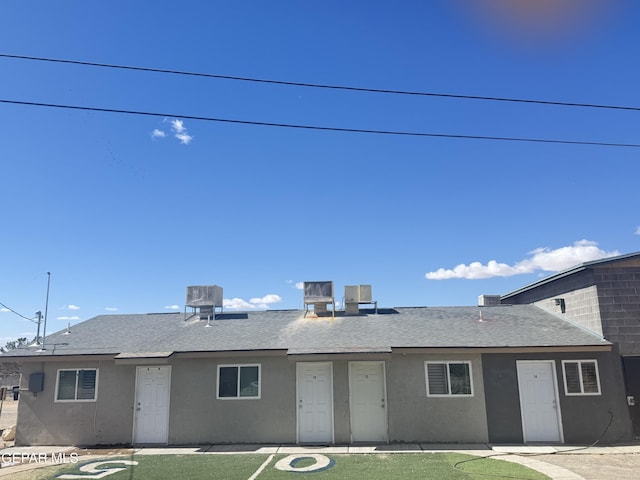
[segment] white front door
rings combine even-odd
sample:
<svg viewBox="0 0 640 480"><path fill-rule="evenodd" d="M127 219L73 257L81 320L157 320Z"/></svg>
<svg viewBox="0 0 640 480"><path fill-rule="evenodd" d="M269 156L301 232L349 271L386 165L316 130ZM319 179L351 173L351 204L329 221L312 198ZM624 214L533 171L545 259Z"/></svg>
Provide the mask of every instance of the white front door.
<svg viewBox="0 0 640 480"><path fill-rule="evenodd" d="M350 394L351 437L353 442L387 442L387 419L384 362L349 362Z"/></svg>
<svg viewBox="0 0 640 480"><path fill-rule="evenodd" d="M297 364L297 395L298 443L333 443L333 400L332 377L332 363L323 363L301 362Z"/></svg>
<svg viewBox="0 0 640 480"><path fill-rule="evenodd" d="M563 442L555 367L555 361L517 361L518 382L521 410L524 442Z"/></svg>
<svg viewBox="0 0 640 480"><path fill-rule="evenodd" d="M136 374L135 408L134 417L134 443L139 444L168 443L169 407L171 371L171 366L151 366L149 367L137 367Z"/></svg>

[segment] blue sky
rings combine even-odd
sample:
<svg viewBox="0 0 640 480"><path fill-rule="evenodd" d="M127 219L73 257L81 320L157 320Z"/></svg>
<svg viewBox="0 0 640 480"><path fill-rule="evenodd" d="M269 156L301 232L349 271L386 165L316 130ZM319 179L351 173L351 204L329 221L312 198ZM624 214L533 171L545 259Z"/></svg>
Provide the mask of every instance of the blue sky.
<svg viewBox="0 0 640 480"><path fill-rule="evenodd" d="M68 110L0 103L1 225L0 302L29 318L45 308L47 272L52 272L47 331L51 332L100 314L183 310L187 285L221 285L228 308L301 308L302 294L295 284L311 280L334 280L338 299L348 284L371 284L380 306L474 305L479 294L503 294L572 265L607 256L640 251L638 186L640 149L331 132L188 120L188 116L361 129L639 144L638 111L566 107L318 89L0 58L0 99L153 112L166 116L143 116ZM433 2L189 2L6 2L0 21L0 53L319 84L639 107L640 6L636 2L467 0ZM19 336L34 336L36 325L3 308L0 312L0 344Z"/></svg>

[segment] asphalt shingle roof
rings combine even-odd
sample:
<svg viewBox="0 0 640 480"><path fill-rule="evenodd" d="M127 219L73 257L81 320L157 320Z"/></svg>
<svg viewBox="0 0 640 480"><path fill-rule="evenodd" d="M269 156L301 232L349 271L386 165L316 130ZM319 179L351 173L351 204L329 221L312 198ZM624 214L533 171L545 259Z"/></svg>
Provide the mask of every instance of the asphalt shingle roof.
<svg viewBox="0 0 640 480"><path fill-rule="evenodd" d="M278 311L274 310L239 313L225 313L208 322L194 315L186 320L183 313L157 314L107 315L95 317L73 326L67 335L64 330L46 337L45 352L38 352L36 347L13 350L7 356L28 356L110 354L122 357L150 356L163 357L175 352L211 352L265 350L284 350L291 354L355 352L385 352L394 348L499 347L597 346L611 344L598 335L562 318L532 305L502 305L483 307L425 307L382 309L355 316L346 316L340 311L336 317L304 318L304 312L297 310Z"/></svg>

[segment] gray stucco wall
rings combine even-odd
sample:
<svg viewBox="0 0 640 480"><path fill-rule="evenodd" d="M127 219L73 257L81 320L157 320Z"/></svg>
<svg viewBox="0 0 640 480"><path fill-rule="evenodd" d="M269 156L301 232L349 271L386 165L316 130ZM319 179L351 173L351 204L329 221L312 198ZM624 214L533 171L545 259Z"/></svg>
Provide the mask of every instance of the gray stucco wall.
<svg viewBox="0 0 640 480"><path fill-rule="evenodd" d="M349 380L348 361L342 360L333 360L333 367L334 417L334 436L336 444L345 444L350 443L351 439L350 416L349 391Z"/></svg>
<svg viewBox="0 0 640 480"><path fill-rule="evenodd" d="M494 443L523 443L523 437L517 378L516 360L519 356L509 355L484 354L482 358L485 391L486 413L488 428L488 441Z"/></svg>
<svg viewBox="0 0 640 480"><path fill-rule="evenodd" d="M333 361L333 379L335 442L341 444L350 442L349 379L349 361L384 360L387 392L388 435L390 441L521 443L522 439L516 360L539 360L551 358L555 360L565 443L592 443L604 433L602 443L626 441L632 438L618 354L614 352L558 354L439 354L411 353L380 356L316 357L311 361ZM306 357L265 356L248 358L180 358L172 360L169 444L220 443L294 443L296 439L296 361ZM22 388L26 390L30 372L45 371L45 390L37 395L23 391L19 405L17 445L73 444L78 445L111 444L128 444L132 440L135 370L134 365L115 365L112 360L79 360L72 362L24 363ZM474 397L440 398L426 397L425 360L471 361ZM262 390L260 400L216 400L217 364L256 363L261 364ZM53 401L58 368L99 368L98 402L58 403ZM598 361L602 394L595 396L565 396L561 359L594 359Z"/></svg>
<svg viewBox="0 0 640 480"><path fill-rule="evenodd" d="M626 404L623 378L619 355L615 352L595 352L555 354L483 354L482 359L484 372L489 439L490 443L523 443L523 438L516 364L516 360L540 360L553 359L555 364L564 438L565 443L588 444L600 439L601 443L612 443L632 440L632 434L628 408ZM581 360L597 359L601 386L601 395L587 396L566 396L563 383L562 360Z"/></svg>
<svg viewBox="0 0 640 480"><path fill-rule="evenodd" d="M205 443L295 443L297 430L296 381L296 361L303 361L305 357L257 357L249 359L240 358L180 359L172 363L171 416L169 428L169 443L174 444ZM385 361L389 441L460 442L486 442L488 438L485 414L484 391L482 383L482 367L479 355L456 355L452 356L430 355L355 356L338 359L329 355L314 357L308 361L333 362L333 394L334 436L336 444L350 443L349 361ZM471 360L475 395L470 398L427 398L424 360ZM216 400L216 377L219 364L260 363L262 371L262 391L260 400Z"/></svg>
<svg viewBox="0 0 640 480"><path fill-rule="evenodd" d="M176 359L172 364L171 395L169 437L169 444L220 443L290 443L296 440L295 364L284 357L254 357L250 358L222 358ZM261 399L216 399L216 390L217 368L218 364L261 364Z"/></svg>
<svg viewBox="0 0 640 480"><path fill-rule="evenodd" d="M458 442L485 442L488 438L480 355L440 355L408 354L394 355L288 357L284 356L177 358L171 360L171 390L169 432L169 444L246 443L295 443L297 430L296 405L296 360L331 361L333 365L334 425L335 442L341 444L350 443L349 361L384 360L387 395L388 433L389 441ZM136 366L117 364L112 360L78 359L32 363L24 362L22 388L27 390L29 374L33 372L45 372L44 391L36 395L26 391L22 392L18 412L17 445L98 445L129 444L132 440ZM430 398L426 396L425 360L468 360L472 362L474 396L469 398ZM261 399L225 400L216 398L217 364L244 364L261 364ZM57 370L64 368L98 368L98 400L94 402L54 402Z"/></svg>
<svg viewBox="0 0 640 480"><path fill-rule="evenodd" d="M387 363L387 389L389 424L389 441L416 441L436 443L483 443L488 441L488 435L481 360L479 355L465 355L461 354L441 355L408 354L393 356ZM473 397L449 397L443 398L427 397L426 388L425 365L426 360L472 361Z"/></svg>
<svg viewBox="0 0 640 480"><path fill-rule="evenodd" d="M116 366L112 360L99 361L93 360L71 362L53 362L24 363L22 367L21 395L19 400L16 439L16 445L100 445L127 444L131 442L133 412L135 368L127 366ZM54 402L54 398L57 370L67 368L98 368L98 400L94 402ZM44 391L36 394L28 392L29 375L33 372L44 372Z"/></svg>

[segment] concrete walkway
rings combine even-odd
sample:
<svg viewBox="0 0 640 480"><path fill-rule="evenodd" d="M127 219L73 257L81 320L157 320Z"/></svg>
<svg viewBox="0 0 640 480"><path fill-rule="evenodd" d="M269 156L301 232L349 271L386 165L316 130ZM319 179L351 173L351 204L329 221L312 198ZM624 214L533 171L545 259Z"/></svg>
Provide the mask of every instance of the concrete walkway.
<svg viewBox="0 0 640 480"><path fill-rule="evenodd" d="M35 458L39 455L54 455L77 453L83 463L90 460L112 456L135 455L163 455L208 454L212 455L239 454L328 454L392 454L396 453L415 454L453 452L514 462L541 472L555 480L585 480L581 476L562 467L535 459L537 455L559 454L564 455L594 454L601 455L640 454L640 444L590 447L561 445L553 446L530 446L524 445L506 446L479 444L412 444L354 445L317 447L307 447L292 445L205 445L170 447L139 447L127 449L94 449L88 450L74 447L48 446L14 447L0 450L1 461L16 458L25 459L13 465L2 464L0 470L0 478L17 472L52 465L45 462L29 462L29 458Z"/></svg>

